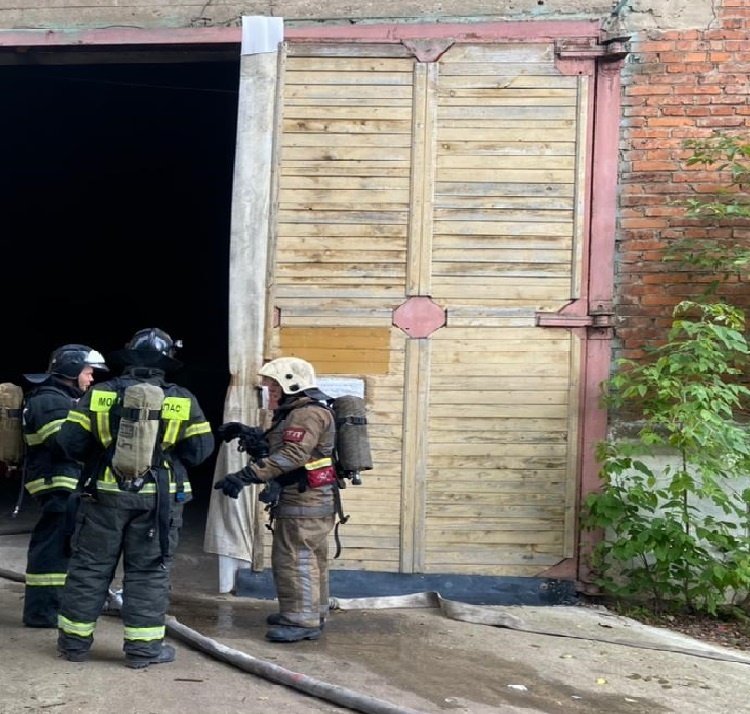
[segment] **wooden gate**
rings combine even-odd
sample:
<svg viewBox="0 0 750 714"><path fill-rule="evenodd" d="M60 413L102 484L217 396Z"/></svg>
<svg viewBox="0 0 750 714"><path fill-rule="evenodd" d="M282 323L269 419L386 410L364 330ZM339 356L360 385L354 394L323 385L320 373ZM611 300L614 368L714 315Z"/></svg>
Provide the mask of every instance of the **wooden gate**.
<svg viewBox="0 0 750 714"><path fill-rule="evenodd" d="M446 41L427 43L287 43L280 59L275 196L272 209L268 299L276 317L268 325L265 356L294 355L312 361L321 377L363 380L375 468L363 475L364 484L343 490L344 507L352 517L341 530L345 550L332 567L387 571L532 576L574 555L579 447L579 373L582 362L578 331L540 326L539 314L557 313L580 297L585 270L591 131L591 72L562 72L553 41L476 43Z"/></svg>

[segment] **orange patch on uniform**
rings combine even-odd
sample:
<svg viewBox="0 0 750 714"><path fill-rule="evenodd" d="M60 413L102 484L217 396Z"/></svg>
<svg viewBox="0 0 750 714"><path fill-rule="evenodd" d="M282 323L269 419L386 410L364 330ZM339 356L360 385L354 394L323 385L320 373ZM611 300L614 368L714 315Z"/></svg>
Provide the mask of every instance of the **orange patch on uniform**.
<svg viewBox="0 0 750 714"><path fill-rule="evenodd" d="M283 433L283 441L297 443L302 441L306 433L305 429L295 428L286 428Z"/></svg>

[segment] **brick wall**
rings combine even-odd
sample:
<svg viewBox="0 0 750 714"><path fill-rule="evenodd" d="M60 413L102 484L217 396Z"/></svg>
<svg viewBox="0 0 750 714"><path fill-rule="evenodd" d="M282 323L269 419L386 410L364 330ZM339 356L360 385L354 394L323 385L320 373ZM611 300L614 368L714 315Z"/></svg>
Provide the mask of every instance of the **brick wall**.
<svg viewBox="0 0 750 714"><path fill-rule="evenodd" d="M711 29L676 32L654 32L633 36L632 53L623 74L623 122L621 134L621 181L616 266L616 356L641 357L644 344L662 339L671 322L671 309L681 300L696 295L698 286L709 281L711 276L697 275L660 261L668 241L681 237L750 238L750 224L717 225L684 218L684 208L672 205L673 201L712 193L722 181L715 171L685 165L691 152L683 147L685 139L709 137L716 130L745 136L750 142L750 3L746 0L724 0L722 10ZM733 303L750 308L750 285L733 278L722 290Z"/></svg>

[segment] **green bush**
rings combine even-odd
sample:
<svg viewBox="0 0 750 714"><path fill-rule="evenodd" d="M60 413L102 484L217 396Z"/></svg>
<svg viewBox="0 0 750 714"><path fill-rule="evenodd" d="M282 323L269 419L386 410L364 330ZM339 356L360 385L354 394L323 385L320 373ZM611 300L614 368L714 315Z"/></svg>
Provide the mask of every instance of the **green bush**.
<svg viewBox="0 0 750 714"><path fill-rule="evenodd" d="M634 404L644 418L635 438L607 440L598 446L597 457L601 467L602 490L589 494L584 503L582 524L585 529L601 531L605 536L593 547L591 564L596 582L605 592L618 597L647 598L657 610L675 606L715 614L718 605L744 598L750 587L750 490L741 487L750 470L750 432L735 418L750 396L750 390L735 381L747 363L749 349L744 334L744 312L724 303L704 304L685 300L674 309L672 326L666 343L650 351L650 358L642 363L619 359L618 369L605 386L604 402L612 409ZM654 467L661 459L666 465Z"/></svg>
<svg viewBox="0 0 750 714"><path fill-rule="evenodd" d="M750 181L750 145L744 136L732 136L716 131L710 138L684 141L684 146L693 152L686 162L688 166L698 166L716 171L718 189L712 194L698 194L694 197L674 202L683 208L687 218L700 220L707 225L746 225L750 215L750 196L747 191ZM750 249L744 237L735 237L718 240L706 238L681 238L672 242L665 255L665 260L676 262L714 278L708 289L709 294L715 293L722 282L735 275L744 276L750 264Z"/></svg>

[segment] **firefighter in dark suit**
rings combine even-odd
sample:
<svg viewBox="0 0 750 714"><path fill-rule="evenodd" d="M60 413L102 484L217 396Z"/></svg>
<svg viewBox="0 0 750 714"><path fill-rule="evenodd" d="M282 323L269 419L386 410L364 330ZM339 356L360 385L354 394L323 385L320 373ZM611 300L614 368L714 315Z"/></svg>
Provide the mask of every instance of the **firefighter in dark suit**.
<svg viewBox="0 0 750 714"><path fill-rule="evenodd" d="M329 606L328 538L334 526L336 474L332 459L335 442L335 421L331 409L326 406L327 396L317 388L314 368L307 362L299 358L283 357L268 362L261 369L262 385L268 389L270 406L275 409L272 424L267 433L268 455L233 474L228 474L213 486L234 499L248 483L275 483L281 487L279 498L272 505L273 530L272 569L280 612L269 615L266 638L275 642L291 642L320 637ZM230 440L239 434L230 428L222 438Z"/></svg>
<svg viewBox="0 0 750 714"><path fill-rule="evenodd" d="M93 382L95 371L108 371L103 356L88 346L79 344L67 344L52 352L47 373L24 375L27 380L36 386L28 392L24 401L22 429L26 447L25 464L25 488L40 505L41 514L32 531L28 547L23 614L23 622L26 626L51 628L57 626L60 594L66 578L68 556L65 546L65 516L69 497L76 487L81 470L79 462L66 456L57 443L58 433L70 409L74 407Z"/></svg>
<svg viewBox="0 0 750 714"><path fill-rule="evenodd" d="M103 382L90 391L69 414L59 433L59 442L69 456L84 462L84 484L71 558L58 621L58 651L67 661L87 661L97 620L107 597L109 583L122 557L123 581L121 614L124 627L125 665L136 669L175 660L175 648L163 643L170 585L169 570L180 535L183 505L191 499L191 488L186 469L200 465L214 450L214 437L196 397L187 389L165 381L166 372L181 366L174 356L177 345L167 333L155 327L138 331L124 348L111 357L125 366L120 377ZM164 397L158 410L144 410L148 419L158 422L147 472L139 479L123 479L114 464L117 456L118 430L137 411L123 404L125 391L133 384L159 386Z"/></svg>

